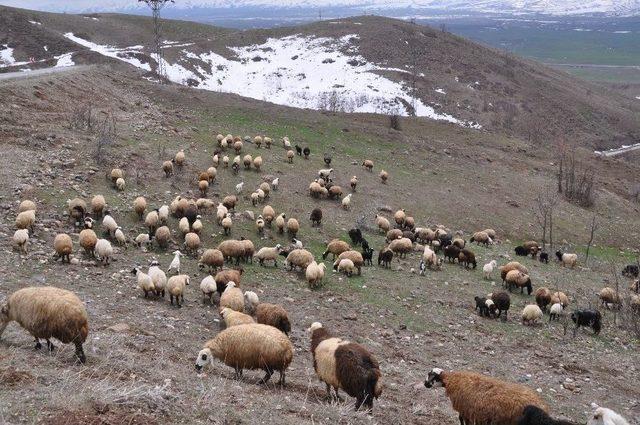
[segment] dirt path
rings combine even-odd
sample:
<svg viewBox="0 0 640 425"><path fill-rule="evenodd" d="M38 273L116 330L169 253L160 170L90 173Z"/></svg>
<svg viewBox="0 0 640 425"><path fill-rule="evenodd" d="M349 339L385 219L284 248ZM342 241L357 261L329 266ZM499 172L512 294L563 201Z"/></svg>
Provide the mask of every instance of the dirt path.
<svg viewBox="0 0 640 425"><path fill-rule="evenodd" d="M21 71L5 73L0 73L0 81L5 80L25 79L27 78L38 77L46 75L63 73L80 71L88 69L92 66L88 65L75 65L73 66L65 67L61 67L47 68L29 71Z"/></svg>

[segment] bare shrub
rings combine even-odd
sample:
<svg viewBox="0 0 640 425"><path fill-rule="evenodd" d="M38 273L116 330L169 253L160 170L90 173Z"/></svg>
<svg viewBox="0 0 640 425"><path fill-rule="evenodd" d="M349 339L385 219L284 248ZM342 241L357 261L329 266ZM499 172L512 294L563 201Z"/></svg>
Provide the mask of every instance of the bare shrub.
<svg viewBox="0 0 640 425"><path fill-rule="evenodd" d="M117 134L116 119L113 113L109 113L100 124L96 138L96 145L94 153L94 159L99 164L103 162L109 148L114 144Z"/></svg>
<svg viewBox="0 0 640 425"><path fill-rule="evenodd" d="M401 117L397 114L393 114L389 116L390 123L390 127L395 130L397 131L401 131Z"/></svg>
<svg viewBox="0 0 640 425"><path fill-rule="evenodd" d="M574 152L570 155L563 153L560 159L557 177L558 181L558 191L564 195L565 199L584 208L588 208L594 205L595 201L595 192L594 188L595 178L595 170L590 167L582 165L575 157Z"/></svg>
<svg viewBox="0 0 640 425"><path fill-rule="evenodd" d="M67 116L67 120L68 128L75 130L92 131L94 130L95 120L93 108L91 103L88 102L83 104L74 105Z"/></svg>

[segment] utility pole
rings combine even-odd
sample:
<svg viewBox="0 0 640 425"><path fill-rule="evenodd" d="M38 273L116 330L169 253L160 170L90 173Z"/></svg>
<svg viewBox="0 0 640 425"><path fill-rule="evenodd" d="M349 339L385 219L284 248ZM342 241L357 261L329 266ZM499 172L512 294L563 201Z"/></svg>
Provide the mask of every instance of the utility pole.
<svg viewBox="0 0 640 425"><path fill-rule="evenodd" d="M156 72L162 83L166 77L166 71L163 59L161 27L160 10L168 3L174 3L176 0L138 0L138 2L143 2L151 9L153 18L154 30L154 44L153 49L157 63L157 67Z"/></svg>

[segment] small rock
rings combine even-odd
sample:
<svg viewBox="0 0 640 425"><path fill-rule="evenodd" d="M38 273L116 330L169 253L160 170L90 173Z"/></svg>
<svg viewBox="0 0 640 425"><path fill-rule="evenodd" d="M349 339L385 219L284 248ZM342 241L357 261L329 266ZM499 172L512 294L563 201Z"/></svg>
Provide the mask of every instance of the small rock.
<svg viewBox="0 0 640 425"><path fill-rule="evenodd" d="M127 332L131 329L129 325L125 323L120 323L115 325L114 325L107 328L109 330L114 331L112 332L122 333Z"/></svg>

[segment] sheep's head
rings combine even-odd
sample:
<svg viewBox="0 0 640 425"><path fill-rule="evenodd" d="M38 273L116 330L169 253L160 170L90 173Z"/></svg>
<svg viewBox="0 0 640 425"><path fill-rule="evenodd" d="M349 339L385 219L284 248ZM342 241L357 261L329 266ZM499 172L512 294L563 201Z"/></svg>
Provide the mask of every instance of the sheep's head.
<svg viewBox="0 0 640 425"><path fill-rule="evenodd" d="M306 330L310 333L313 333L314 331L323 327L321 323L319 322L315 322L311 324L311 326Z"/></svg>
<svg viewBox="0 0 640 425"><path fill-rule="evenodd" d="M428 374L428 376L424 383L426 388L431 388L435 387L444 386L442 379L443 370L438 368L433 368Z"/></svg>
<svg viewBox="0 0 640 425"><path fill-rule="evenodd" d="M212 364L214 356L209 348L205 348L199 352L198 356L196 360L195 367L197 371L201 371L205 365L206 366L210 361Z"/></svg>

